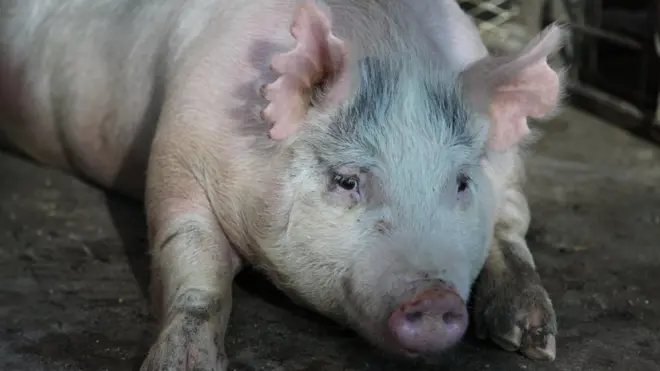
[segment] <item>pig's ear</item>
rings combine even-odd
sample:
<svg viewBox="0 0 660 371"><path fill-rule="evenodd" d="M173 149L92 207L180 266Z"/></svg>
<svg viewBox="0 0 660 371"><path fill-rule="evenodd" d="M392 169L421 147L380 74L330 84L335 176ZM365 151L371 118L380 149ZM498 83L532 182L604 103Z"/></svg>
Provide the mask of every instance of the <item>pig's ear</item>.
<svg viewBox="0 0 660 371"><path fill-rule="evenodd" d="M478 61L466 69L463 73L464 82L468 93L478 108L482 110L490 116L491 123L488 144L491 149L504 150L519 143L530 130L527 121L528 117L541 118L552 112L560 101L560 77L547 63L548 56L561 46L563 32L559 26L553 24L521 51L513 55L496 57L488 56Z"/></svg>
<svg viewBox="0 0 660 371"><path fill-rule="evenodd" d="M307 1L297 7L290 31L297 43L294 49L288 52L276 55L271 61L271 69L280 75L277 80L269 84L264 85L261 90L262 95L270 102L261 113L261 117L273 125L268 135L273 139L280 140L286 139L296 131L304 119L310 107L312 97L316 93L315 89L322 88L327 93L325 99L330 99L333 95L333 89L337 89L338 82L346 70L346 48L344 42L338 38L332 33L330 16L327 9L322 9L313 1Z"/></svg>

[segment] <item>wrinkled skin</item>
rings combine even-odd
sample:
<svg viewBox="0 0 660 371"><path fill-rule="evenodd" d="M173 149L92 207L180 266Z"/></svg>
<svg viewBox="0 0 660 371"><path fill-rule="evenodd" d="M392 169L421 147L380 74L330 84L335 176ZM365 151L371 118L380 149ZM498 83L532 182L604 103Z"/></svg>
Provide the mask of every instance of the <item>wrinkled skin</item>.
<svg viewBox="0 0 660 371"><path fill-rule="evenodd" d="M230 314L233 277L247 264L259 268L292 298L355 329L375 345L402 355L436 354L459 342L469 322L465 303L474 294L473 318L479 335L536 359L555 358L556 321L551 301L542 286L524 237L531 215L521 190L522 164L519 146L526 139L528 117L543 118L556 110L561 90L559 75L546 65L546 58L559 47L560 31L553 27L518 54L493 58L487 53L473 24L452 0L333 0L323 3L270 0L247 2L235 0L0 0L2 124L1 141L41 162L79 175L99 185L145 201L153 262L152 297L161 322L161 333L142 366L142 370L226 370L227 362L223 343Z"/></svg>

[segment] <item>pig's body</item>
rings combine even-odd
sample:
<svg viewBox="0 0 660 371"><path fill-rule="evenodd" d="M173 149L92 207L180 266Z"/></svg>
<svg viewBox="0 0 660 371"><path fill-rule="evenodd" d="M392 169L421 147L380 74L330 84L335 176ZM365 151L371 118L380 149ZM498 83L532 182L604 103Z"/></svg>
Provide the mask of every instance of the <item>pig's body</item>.
<svg viewBox="0 0 660 371"><path fill-rule="evenodd" d="M484 282L477 287L478 328L508 349L521 349L533 357L554 358L554 313L533 269L533 262L523 238L530 218L525 200L518 189L519 159L515 145L489 156L483 170L470 176L488 183L475 200L475 217L467 218L455 229L432 232L438 213L420 204L442 203L426 190L455 170L444 166L431 170L428 181L397 183L418 197L400 201L390 190L387 202L399 202L386 213L364 214L356 220L341 215L343 205L374 201L370 189L329 191L330 209L317 213L315 206L327 201L309 179L321 179L321 173L307 167L336 157L330 145L341 133L310 146L297 143L292 129L278 123L276 111L259 112L271 102L297 95L263 91L259 87L278 78L269 67L274 56L292 50L298 39L304 47L317 41L328 49L309 47L308 53L334 61L310 76L339 76L347 66L370 57L373 62L362 63L369 84L399 76L422 83L430 79L448 87L432 93L449 103L434 113L437 121L449 120L451 132L433 122L409 127L383 124L378 132L358 131L354 137L373 133L379 143L391 142L384 154L400 162L392 168L387 161L372 166L384 168L389 177L416 177L425 167L414 161L442 162L445 158L469 162L481 156L485 133L479 126L450 122L472 118L453 82L458 74L487 55L476 31L452 0L389 1L328 0L334 36L346 42L346 62L340 62L342 46L320 37L324 16L311 5L295 19L305 36L291 37L291 25L298 2L291 0L238 1L234 0L1 0L0 11L2 120L0 138L41 162L72 171L101 185L146 201L151 248L155 261L153 290L161 311L163 331L145 363L144 369L166 369L187 361L185 369L225 367L223 340L231 302L231 280L244 264L258 265L287 293L321 312L354 327L373 342L391 350L417 352L438 351L458 341L466 324L464 303L477 274L483 269ZM406 233L392 238L419 246L415 251L386 246L378 251L359 248L365 223L373 219L378 236L405 228ZM409 307L424 313L450 314L462 319L448 323L447 336L426 335L426 328L397 313L409 314ZM398 100L428 106L422 93L397 95L387 83L362 95L373 106ZM316 104L309 125L297 130L314 139L314 129L330 115ZM338 96L346 100L351 89L339 89L338 77L321 99ZM401 114L407 122L427 121L422 108ZM369 119L353 103L339 116ZM424 246L434 239L456 247L436 249ZM409 138L418 129L426 132L431 138ZM411 221L398 225L392 210ZM362 153L351 146L341 164L350 162L349 153ZM367 184L369 177L361 172L355 179ZM271 135L263 119L275 121ZM382 322L388 323L395 337L385 332ZM543 329L538 340L527 333ZM370 268L376 260L389 267ZM467 234L476 235L459 248ZM520 274L527 274L526 282L517 281ZM391 101L378 100L387 92Z"/></svg>

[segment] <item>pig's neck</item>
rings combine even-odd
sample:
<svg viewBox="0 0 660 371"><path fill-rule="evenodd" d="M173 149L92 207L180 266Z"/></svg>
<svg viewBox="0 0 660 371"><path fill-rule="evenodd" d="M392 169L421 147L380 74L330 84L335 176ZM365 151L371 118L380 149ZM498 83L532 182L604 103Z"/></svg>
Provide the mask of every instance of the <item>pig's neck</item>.
<svg viewBox="0 0 660 371"><path fill-rule="evenodd" d="M241 152L250 154L246 157L236 156L229 163L230 171L224 174L229 177L222 180L222 184L215 188L211 203L217 218L230 241L249 262L264 260L263 252L277 245L280 236L286 232L288 211L286 207L290 185L286 183L292 156L278 144L265 137L255 138Z"/></svg>

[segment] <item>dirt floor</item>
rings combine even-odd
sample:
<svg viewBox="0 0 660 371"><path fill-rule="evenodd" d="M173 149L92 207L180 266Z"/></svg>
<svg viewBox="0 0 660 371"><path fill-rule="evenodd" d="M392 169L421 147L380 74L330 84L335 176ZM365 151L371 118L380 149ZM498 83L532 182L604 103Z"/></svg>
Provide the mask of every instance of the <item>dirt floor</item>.
<svg viewBox="0 0 660 371"><path fill-rule="evenodd" d="M541 126L546 132L530 161L528 192L534 216L529 238L541 274L557 309L560 330L557 361L551 363L535 362L469 337L458 350L431 366L391 360L377 352L351 332L293 306L273 291L264 281L248 273L239 279L227 344L232 370L319 371L325 370L378 371L405 370L490 370L515 371L660 370L660 150L585 114L569 110L559 118ZM153 335L152 323L147 314L145 292L148 265L140 206L104 193L73 178L0 153L0 371L29 370L137 370Z"/></svg>

